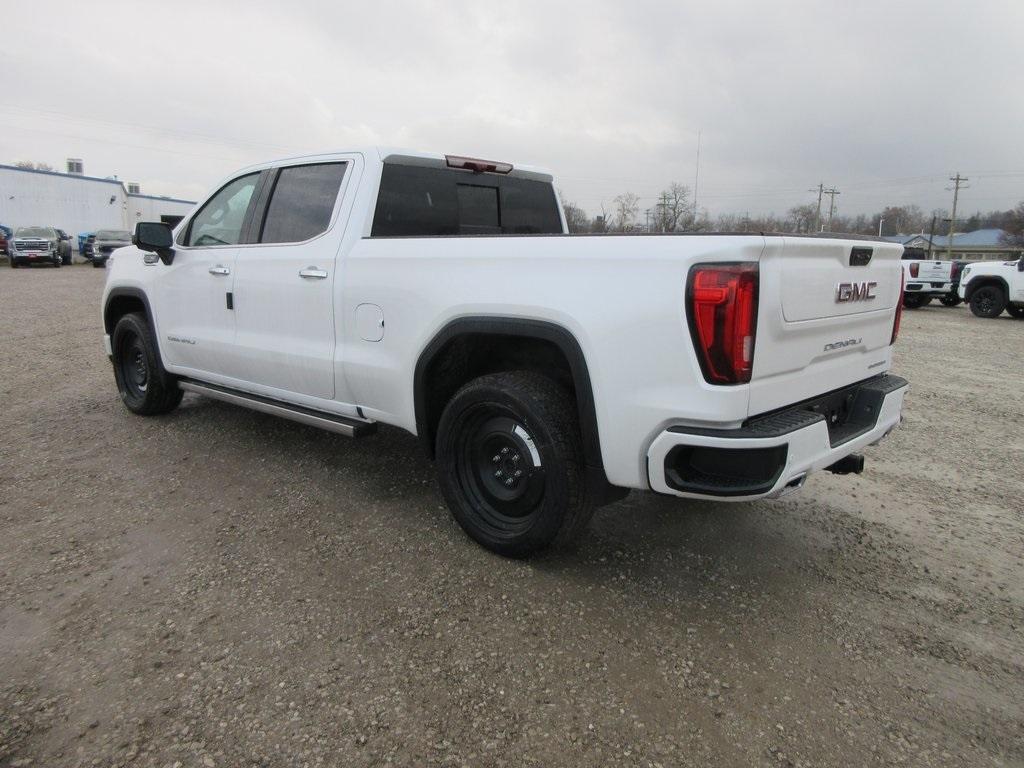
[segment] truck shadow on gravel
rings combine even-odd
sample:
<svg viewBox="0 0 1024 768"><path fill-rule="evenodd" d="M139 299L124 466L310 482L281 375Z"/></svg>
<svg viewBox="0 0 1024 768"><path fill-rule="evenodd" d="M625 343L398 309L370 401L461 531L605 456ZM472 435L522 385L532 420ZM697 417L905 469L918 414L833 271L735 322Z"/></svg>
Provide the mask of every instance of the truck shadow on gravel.
<svg viewBox="0 0 1024 768"><path fill-rule="evenodd" d="M197 438L213 451L222 440L236 452L238 471L258 463L309 487L323 486L327 493L321 519L340 519L356 526L366 513L360 507L386 505L394 535L441 530L446 540L438 549L439 558L454 547L460 559L516 564L485 551L465 536L449 513L437 485L434 464L425 455L417 438L397 428L383 426L371 437L355 440L211 400L189 397L165 424L193 440ZM522 562L542 571L572 573L577 580L604 580L611 565L629 563L639 579L649 567L663 586L674 574L688 582L695 563L703 570L734 571L743 578L762 580L793 569L816 554L821 533L815 529L804 530L799 519L787 516L787 509L778 502L734 504L681 500L633 490L626 499L598 509L586 532L578 543Z"/></svg>

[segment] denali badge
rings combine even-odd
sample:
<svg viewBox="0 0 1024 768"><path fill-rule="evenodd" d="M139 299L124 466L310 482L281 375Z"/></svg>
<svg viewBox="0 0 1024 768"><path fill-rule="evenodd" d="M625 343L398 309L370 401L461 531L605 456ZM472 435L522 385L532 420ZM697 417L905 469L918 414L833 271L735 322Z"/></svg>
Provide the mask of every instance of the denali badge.
<svg viewBox="0 0 1024 768"><path fill-rule="evenodd" d="M833 342L825 345L822 351L832 351L837 349L841 349L846 347L858 345L862 342L862 338L855 339L850 339Z"/></svg>
<svg viewBox="0 0 1024 768"><path fill-rule="evenodd" d="M847 282L839 283L836 290L836 302L841 303L872 300L876 298L874 291L877 286L877 282L859 282L853 283Z"/></svg>

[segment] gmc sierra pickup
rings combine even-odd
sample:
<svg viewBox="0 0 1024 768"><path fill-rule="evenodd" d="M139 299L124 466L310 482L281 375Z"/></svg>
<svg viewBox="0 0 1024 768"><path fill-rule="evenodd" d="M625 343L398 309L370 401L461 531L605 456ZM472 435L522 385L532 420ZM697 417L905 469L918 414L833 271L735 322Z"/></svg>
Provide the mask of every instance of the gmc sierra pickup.
<svg viewBox="0 0 1024 768"><path fill-rule="evenodd" d="M639 488L677 497L739 501L778 496L800 488L812 471L861 472L864 450L899 425L906 381L889 373L902 305L901 246L870 240L764 235L569 236L550 173L536 168L439 154L374 149L289 159L248 168L229 178L174 229L151 222L137 225L133 244L113 257L101 306L105 343L121 398L130 411L143 415L167 413L190 391L351 436L367 435L381 422L415 433L437 465L441 490L457 522L480 544L504 555L525 556L574 538L597 507Z"/></svg>

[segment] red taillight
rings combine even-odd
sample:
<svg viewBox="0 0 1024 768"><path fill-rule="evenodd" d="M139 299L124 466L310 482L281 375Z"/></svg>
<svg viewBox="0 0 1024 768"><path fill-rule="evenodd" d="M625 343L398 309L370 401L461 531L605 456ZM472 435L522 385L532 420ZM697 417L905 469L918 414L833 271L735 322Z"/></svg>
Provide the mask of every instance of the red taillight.
<svg viewBox="0 0 1024 768"><path fill-rule="evenodd" d="M697 265L691 270L688 290L689 318L691 332L705 379L712 384L734 384L750 382L751 377L756 330L758 295L758 265L754 263Z"/></svg>
<svg viewBox="0 0 1024 768"><path fill-rule="evenodd" d="M951 280L954 281L956 280L960 272L961 268L961 263L954 261L951 267Z"/></svg>
<svg viewBox="0 0 1024 768"><path fill-rule="evenodd" d="M900 291L897 298L896 310L891 338L890 345L894 344L897 338L899 332L903 305L903 295L905 283L905 276L901 269L901 282ZM912 269L918 265L914 264L910 266Z"/></svg>
<svg viewBox="0 0 1024 768"><path fill-rule="evenodd" d="M917 278L919 274L919 269L920 265L916 262L914 262L909 265L909 269L911 277Z"/></svg>

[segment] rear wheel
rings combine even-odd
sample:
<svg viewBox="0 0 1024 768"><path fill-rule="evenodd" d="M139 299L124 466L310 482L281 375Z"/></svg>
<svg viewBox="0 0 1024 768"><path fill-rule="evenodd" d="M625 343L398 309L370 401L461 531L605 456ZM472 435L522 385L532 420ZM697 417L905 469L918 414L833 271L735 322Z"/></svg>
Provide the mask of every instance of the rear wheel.
<svg viewBox="0 0 1024 768"><path fill-rule="evenodd" d="M996 286L986 285L977 289L972 293L970 301L970 309L975 316L989 319L998 317L1006 306L1006 298L1002 290Z"/></svg>
<svg viewBox="0 0 1024 768"><path fill-rule="evenodd" d="M122 400L128 409L139 415L155 415L168 412L179 406L183 393L172 378L164 369L146 317L138 312L123 315L115 327L112 340L114 375Z"/></svg>
<svg viewBox="0 0 1024 768"><path fill-rule="evenodd" d="M957 295L953 294L948 294L941 297L940 300L943 305L949 307L954 307L959 305L962 301Z"/></svg>
<svg viewBox="0 0 1024 768"><path fill-rule="evenodd" d="M487 375L474 380L459 390L445 408L437 431L437 459L440 485L453 516L467 534L484 547L504 556L525 557L576 538L592 516L594 507L586 492L585 465L575 402L557 383L538 373L519 371Z"/></svg>
<svg viewBox="0 0 1024 768"><path fill-rule="evenodd" d="M1018 305L1007 305L1006 308L1007 313L1013 317L1019 319L1024 319L1024 305L1016 304Z"/></svg>

